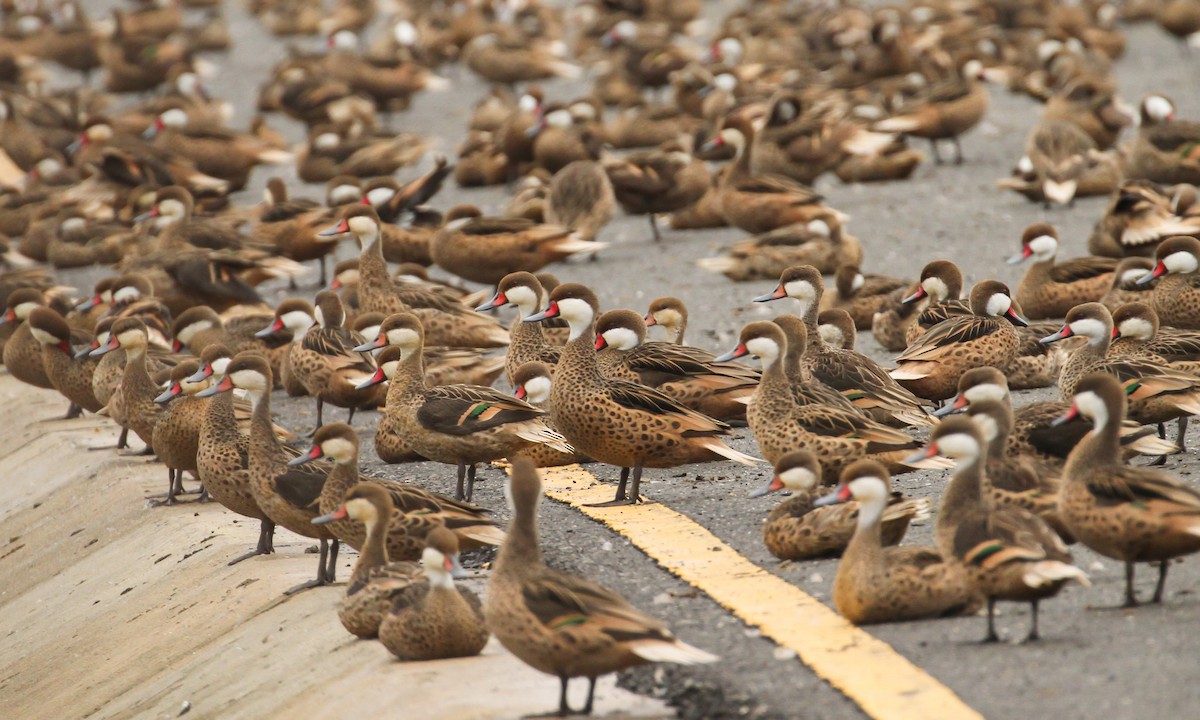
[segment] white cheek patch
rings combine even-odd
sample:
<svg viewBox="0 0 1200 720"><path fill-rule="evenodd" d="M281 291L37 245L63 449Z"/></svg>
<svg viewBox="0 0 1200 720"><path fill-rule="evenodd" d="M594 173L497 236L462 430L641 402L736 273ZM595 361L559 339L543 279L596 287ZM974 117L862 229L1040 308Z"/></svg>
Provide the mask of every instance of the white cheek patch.
<svg viewBox="0 0 1200 720"><path fill-rule="evenodd" d="M302 311L292 311L285 314L280 318L284 325L295 333L307 330L313 323L313 317L307 313Z"/></svg>
<svg viewBox="0 0 1200 720"><path fill-rule="evenodd" d="M231 358L219 358L210 363L214 376L223 376L226 372L231 361Z"/></svg>
<svg viewBox="0 0 1200 720"><path fill-rule="evenodd" d="M373 206L378 206L387 203L396 194L393 189L386 187L380 187L371 190L366 193L367 200Z"/></svg>
<svg viewBox="0 0 1200 720"><path fill-rule="evenodd" d="M985 414L982 414L973 416L974 420L981 430L986 440L991 441L995 439L999 432L999 428L994 418Z"/></svg>
<svg viewBox="0 0 1200 720"><path fill-rule="evenodd" d="M784 285L784 289L788 296L801 302L806 304L810 304L814 302L816 298L816 291L812 283L806 280L790 281Z"/></svg>
<svg viewBox="0 0 1200 720"><path fill-rule="evenodd" d="M812 472L806 468L801 467L798 467L787 470L779 475L785 486L790 489L807 490L817 486L816 478Z"/></svg>
<svg viewBox="0 0 1200 720"><path fill-rule="evenodd" d="M991 296L988 301L986 307L986 311L988 315L996 317L1001 316L1008 312L1011 307L1012 301L1010 297L1002 293L996 293Z"/></svg>
<svg viewBox="0 0 1200 720"><path fill-rule="evenodd" d="M1152 118L1159 121L1164 120L1171 115L1174 110L1172 103L1164 97L1156 95L1152 95L1145 100L1145 107L1147 114Z"/></svg>
<svg viewBox="0 0 1200 720"><path fill-rule="evenodd" d="M1142 268L1133 268L1135 269L1128 270L1121 274L1120 279L1120 284L1126 284L1134 282L1140 279L1151 272L1150 270Z"/></svg>
<svg viewBox="0 0 1200 720"><path fill-rule="evenodd" d="M770 365L778 358L780 349L778 344L773 340L763 337L751 339L745 343L747 350L753 355L758 358L766 365Z"/></svg>
<svg viewBox="0 0 1200 720"><path fill-rule="evenodd" d="M1188 252L1174 252L1162 259L1164 265L1171 273L1178 274L1187 274L1196 272L1198 265L1197 258L1192 254Z"/></svg>
<svg viewBox="0 0 1200 720"><path fill-rule="evenodd" d="M511 303L517 305L522 311L527 311L531 314L539 310L538 306L537 293L530 287L523 285L516 285L505 291L505 297Z"/></svg>
<svg viewBox="0 0 1200 720"><path fill-rule="evenodd" d="M185 208L182 202L172 199L168 199L159 203L158 207L160 214L170 217L183 217Z"/></svg>
<svg viewBox="0 0 1200 720"><path fill-rule="evenodd" d="M121 304L138 300L142 297L141 292L135 287L127 286L119 289L113 295L113 301L118 304Z"/></svg>
<svg viewBox="0 0 1200 720"><path fill-rule="evenodd" d="M355 498L345 503L345 507L348 515L352 518L363 522L370 521L374 521L376 517L376 511L374 505L367 500L362 498Z"/></svg>
<svg viewBox="0 0 1200 720"><path fill-rule="evenodd" d="M206 330L211 329L212 325L211 321L204 320L189 324L183 328L176 334L176 338L184 345L190 343L197 333Z"/></svg>
<svg viewBox="0 0 1200 720"><path fill-rule="evenodd" d="M388 343L400 347L410 347L414 346L418 343L419 339L418 333L411 329L405 328L391 329L387 333Z"/></svg>
<svg viewBox="0 0 1200 720"><path fill-rule="evenodd" d="M76 217L70 217L60 223L60 231L65 232L69 232L81 229L86 226L86 221L84 218Z"/></svg>
<svg viewBox="0 0 1200 720"><path fill-rule="evenodd" d="M232 374L231 378L236 385L243 388L252 389L260 389L266 386L264 377L259 372L248 370L241 370Z"/></svg>
<svg viewBox="0 0 1200 720"><path fill-rule="evenodd" d="M978 456L980 448L974 438L964 433L954 433L936 439L939 454L953 458L968 458Z"/></svg>
<svg viewBox="0 0 1200 720"><path fill-rule="evenodd" d="M390 379L394 376L399 364L398 361L390 361L385 363L381 366L386 378Z"/></svg>
<svg viewBox="0 0 1200 720"><path fill-rule="evenodd" d="M1149 321L1143 318L1136 317L1132 317L1121 322L1119 326L1120 333L1122 337L1128 337L1143 340L1148 340L1152 338L1153 334L1153 326Z"/></svg>
<svg viewBox="0 0 1200 720"><path fill-rule="evenodd" d="M1093 342L1101 341L1106 337L1111 337L1111 329L1106 327L1104 323L1099 320L1091 318L1085 318L1072 322L1070 326L1072 333L1086 337Z"/></svg>
<svg viewBox="0 0 1200 720"><path fill-rule="evenodd" d="M972 387L965 392L966 397L969 402L977 402L983 400L988 400L1003 401L1007 396L1007 392L1005 388L999 385L992 383L985 383Z"/></svg>
<svg viewBox="0 0 1200 720"><path fill-rule="evenodd" d="M619 327L606 331L603 335L608 345L620 350L630 350L638 346L638 335L632 330L627 328Z"/></svg>
<svg viewBox="0 0 1200 720"><path fill-rule="evenodd" d="M322 453L339 461L347 461L354 456L354 447L351 442L342 438L332 438L322 443Z"/></svg>
<svg viewBox="0 0 1200 720"><path fill-rule="evenodd" d="M1027 244L1033 253L1038 260L1047 260L1054 257L1058 248L1058 241L1050 235L1041 235L1032 240Z"/></svg>
<svg viewBox="0 0 1200 720"><path fill-rule="evenodd" d="M682 323L682 317L678 311L671 309L658 310L653 315L656 323L663 326L670 327L675 327Z"/></svg>
<svg viewBox="0 0 1200 720"><path fill-rule="evenodd" d="M329 193L331 204L336 205L340 205L355 202L361 199L361 192L359 188L353 185L339 185L332 189Z"/></svg>
<svg viewBox="0 0 1200 720"><path fill-rule="evenodd" d="M864 476L853 479L850 484L851 493L854 499L863 502L882 499L888 497L887 485L882 478L871 476Z"/></svg>
<svg viewBox="0 0 1200 720"><path fill-rule="evenodd" d="M1108 416L1108 411L1106 406L1102 399L1093 392L1089 391L1075 395L1074 403L1081 413L1092 419L1094 423L1097 427L1101 427L1107 422Z"/></svg>
<svg viewBox="0 0 1200 720"><path fill-rule="evenodd" d="M329 150L338 147L340 140L339 136L334 133L321 133L315 137L312 144L316 148L322 150Z"/></svg>
<svg viewBox="0 0 1200 720"><path fill-rule="evenodd" d="M818 331L820 336L825 343L837 347L844 347L845 343L845 339L840 329L835 326L827 324L818 325Z"/></svg>
<svg viewBox="0 0 1200 720"><path fill-rule="evenodd" d="M826 237L830 237L832 232L831 228L825 220L816 219L808 223L807 228L810 232L822 235Z"/></svg>
<svg viewBox="0 0 1200 720"><path fill-rule="evenodd" d="M585 325L591 323L593 312L589 304L582 299L574 298L567 298L562 300L558 301L558 307L561 315L571 324Z"/></svg>
<svg viewBox="0 0 1200 720"><path fill-rule="evenodd" d="M30 330L33 337L40 343L50 345L57 345L60 341L57 337L39 328L31 327Z"/></svg>
<svg viewBox="0 0 1200 720"><path fill-rule="evenodd" d="M945 282L940 278L936 277L930 277L921 282L921 286L930 297L938 301L946 300L949 296L949 289Z"/></svg>
<svg viewBox="0 0 1200 720"><path fill-rule="evenodd" d="M532 404L540 404L549 399L551 388L551 382L549 378L541 377L535 377L528 380L524 385L527 395L526 400Z"/></svg>
<svg viewBox="0 0 1200 720"><path fill-rule="evenodd" d="M862 288L865 283L865 277L860 273L855 275L851 283L851 289L856 292Z"/></svg>
<svg viewBox="0 0 1200 720"><path fill-rule="evenodd" d="M326 321L322 310L319 306L314 309L314 317L317 323L322 327L326 327Z"/></svg>

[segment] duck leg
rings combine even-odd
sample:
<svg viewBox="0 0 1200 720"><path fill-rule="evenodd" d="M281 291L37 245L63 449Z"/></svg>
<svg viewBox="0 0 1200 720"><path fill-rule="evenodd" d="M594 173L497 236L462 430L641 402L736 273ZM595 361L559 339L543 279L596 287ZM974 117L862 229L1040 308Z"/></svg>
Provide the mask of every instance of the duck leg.
<svg viewBox="0 0 1200 720"><path fill-rule="evenodd" d="M356 411L356 407L349 407L348 413L347 424L352 424L353 418Z"/></svg>
<svg viewBox="0 0 1200 720"><path fill-rule="evenodd" d="M950 139L955 148L955 165L962 165L964 161L964 158L959 137L955 136Z"/></svg>
<svg viewBox="0 0 1200 720"><path fill-rule="evenodd" d="M455 497L456 500L465 500L465 490L466 464L463 462L458 463L457 482Z"/></svg>
<svg viewBox="0 0 1200 720"><path fill-rule="evenodd" d="M1038 619L1039 601L1034 599L1031 603L1031 628L1029 633L1026 638L1025 642L1031 642L1040 639L1038 627Z"/></svg>
<svg viewBox="0 0 1200 720"><path fill-rule="evenodd" d="M473 496L473 490L476 479L476 474L477 468L476 464L473 463L467 467L466 484L466 493L465 498L468 502L472 500Z"/></svg>
<svg viewBox="0 0 1200 720"><path fill-rule="evenodd" d="M322 254L318 259L319 265L319 284L321 287L325 287L327 283L327 272L326 255Z"/></svg>
<svg viewBox="0 0 1200 720"><path fill-rule="evenodd" d="M594 695L597 679L596 677L589 677L589 688L586 703L581 712L584 715L591 715L593 711Z"/></svg>
<svg viewBox="0 0 1200 720"><path fill-rule="evenodd" d="M938 141L930 138L931 153L934 157L935 165L939 165L943 164L943 161L939 151Z"/></svg>
<svg viewBox="0 0 1200 720"><path fill-rule="evenodd" d="M652 231L652 235L655 242L658 242L662 240L661 234L657 224L656 215L654 212L648 214L649 223Z"/></svg>
<svg viewBox="0 0 1200 720"><path fill-rule="evenodd" d="M289 596L307 589L318 587L328 584L328 580L326 568L329 552L328 541L322 538L319 542L319 563L317 577L313 580L308 581L295 586L285 591L285 596Z"/></svg>
<svg viewBox="0 0 1200 720"><path fill-rule="evenodd" d="M63 419L68 420L79 418L82 414L83 410L80 406L71 402Z"/></svg>
<svg viewBox="0 0 1200 720"><path fill-rule="evenodd" d="M315 434L323 425L323 407L324 403L323 399L318 396L316 399L317 407L317 417L315 426L310 433L306 434L306 437L311 439Z"/></svg>
<svg viewBox="0 0 1200 720"><path fill-rule="evenodd" d="M987 609L988 627L987 634L982 643L998 642L1000 638L996 632L994 626L994 615L995 597L987 597Z"/></svg>
<svg viewBox="0 0 1200 720"><path fill-rule="evenodd" d="M1170 562L1169 560L1161 560L1159 568L1159 576L1152 602L1157 604L1161 604L1163 600L1164 590Z"/></svg>
<svg viewBox="0 0 1200 720"><path fill-rule="evenodd" d="M327 582L332 583L336 581L336 564L341 542L337 539L333 539L332 545L326 570L326 576Z"/></svg>
<svg viewBox="0 0 1200 720"><path fill-rule="evenodd" d="M1137 607L1138 603L1134 589L1134 584L1135 570L1133 561L1126 561L1126 599L1123 607Z"/></svg>
<svg viewBox="0 0 1200 720"><path fill-rule="evenodd" d="M260 521L260 533L257 546L254 550L244 554L228 562L227 565L231 566L249 558L261 555L273 554L273 534L275 527L274 521L264 518Z"/></svg>
<svg viewBox="0 0 1200 720"><path fill-rule="evenodd" d="M605 507L626 504L626 488L630 473L630 467L622 467L618 487L614 500L602 503L589 504L589 506L596 507Z"/></svg>
<svg viewBox="0 0 1200 720"><path fill-rule="evenodd" d="M1177 439L1176 444L1179 448L1181 453L1186 452L1185 438L1188 421L1189 416L1185 415L1177 418Z"/></svg>
<svg viewBox="0 0 1200 720"><path fill-rule="evenodd" d="M567 693L569 678L566 676L560 676L560 700L558 712L559 716L565 717L571 715L573 712L568 704L567 697Z"/></svg>

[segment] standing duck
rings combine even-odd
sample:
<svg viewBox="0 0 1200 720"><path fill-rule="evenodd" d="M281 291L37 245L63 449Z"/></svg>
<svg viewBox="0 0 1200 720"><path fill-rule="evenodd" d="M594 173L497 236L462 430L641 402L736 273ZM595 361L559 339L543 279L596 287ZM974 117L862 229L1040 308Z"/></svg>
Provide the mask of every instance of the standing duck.
<svg viewBox="0 0 1200 720"><path fill-rule="evenodd" d="M27 321L32 335L41 345L42 363L47 376L51 383L72 405L91 413L97 413L103 406L96 398L92 386L92 378L99 361L91 357L75 358L73 344L76 335L63 317L49 307L36 307L30 313Z"/></svg>
<svg viewBox="0 0 1200 720"><path fill-rule="evenodd" d="M422 661L479 655L487 643L490 633L486 625L482 603L471 590L456 588L453 579L467 576L458 560L459 544L458 537L446 528L436 528L429 532L421 562L425 583L409 585L404 592L396 594L391 607L379 626L379 640L398 659L409 661Z"/></svg>
<svg viewBox="0 0 1200 720"><path fill-rule="evenodd" d="M148 336L145 324L139 318L120 318L113 323L106 344L91 351L91 355L99 356L118 349L125 350L125 364L121 380L114 398L119 400L120 411L112 414L118 423L134 432L145 445L144 454L154 454L153 439L154 428L163 409L153 401L161 392L148 372L146 359Z"/></svg>
<svg viewBox="0 0 1200 720"><path fill-rule="evenodd" d="M703 269L723 274L730 279L739 282L752 280L777 278L787 268L797 265L812 265L823 273L833 273L844 264L856 265L863 261L863 250L859 240L844 230L841 220L832 216L783 227L730 245L726 255L699 259L696 264Z"/></svg>
<svg viewBox="0 0 1200 720"><path fill-rule="evenodd" d="M362 482L379 485L389 492L394 511L387 517L387 545L389 556L404 560L416 560L420 555L428 535L434 528L445 527L452 531L466 549L500 544L504 536L483 509L423 490L411 484L364 478ZM359 482L359 437L350 425L336 422L319 430L314 436L311 448L289 462L292 467L323 458L332 459L334 466L322 490L320 500L321 509L334 514L347 493ZM329 529L343 542L359 550L368 538L362 525L335 519Z"/></svg>
<svg viewBox="0 0 1200 720"><path fill-rule="evenodd" d="M209 400L194 395L207 386L207 382L191 382L188 378L197 373L201 365L195 360L188 360L175 366L172 370L168 387L153 400L165 407L154 427L152 444L159 460L167 466L169 475L168 491L162 505L174 505L178 495L184 493L183 474L185 470L198 477L198 456L201 427ZM202 499L208 496L202 493Z"/></svg>
<svg viewBox="0 0 1200 720"><path fill-rule="evenodd" d="M246 391L253 407L248 457L250 486L257 504L272 522L305 537L318 539L320 550L317 578L288 589L285 594L293 594L302 590L334 582L339 542L336 536L326 528L312 525L311 520L319 514L319 497L332 467L326 463L295 468L287 465L297 454L279 441L271 422L270 399L272 380L269 361L254 352L242 352L231 360L221 381L198 393L197 397L207 397L239 388Z"/></svg>
<svg viewBox="0 0 1200 720"><path fill-rule="evenodd" d="M905 433L881 425L852 411L816 403L801 404L794 396L791 383L784 370L784 358L789 349L784 333L776 323L758 321L746 325L741 331L737 348L717 359L721 362L753 354L764 364L762 378L747 410L747 420L763 455L769 462L776 463L793 450L808 450L822 458L825 482L832 484L843 467L855 460L869 455L876 456L898 468L900 459L917 445Z"/></svg>
<svg viewBox="0 0 1200 720"><path fill-rule="evenodd" d="M833 600L839 612L855 625L902 621L970 614L979 607L979 599L969 585L961 566L940 553L936 548L916 546L886 547L884 540L884 519L889 509L892 497L887 469L872 460L858 460L844 469L836 492L816 500L813 504L819 511L831 505L853 501L857 503L857 521L854 533L842 554L834 581Z"/></svg>
<svg viewBox="0 0 1200 720"><path fill-rule="evenodd" d="M435 235L430 246L432 259L438 266L467 280L494 285L509 273L519 271L535 272L552 262L561 261L576 254L598 252L608 244L585 240L565 227L538 223L521 218L484 217L476 208L470 208L468 214L450 222Z"/></svg>
<svg viewBox="0 0 1200 720"><path fill-rule="evenodd" d="M1195 184L1200 183L1200 160L1195 151L1196 143L1200 141L1200 123L1192 121L1181 121L1176 118L1176 106L1170 98L1161 94L1152 94L1143 99L1141 106L1141 123L1136 137L1130 149L1125 171L1126 177L1133 179L1145 179L1153 182L1170 184L1183 183Z"/></svg>
<svg viewBox="0 0 1200 720"><path fill-rule="evenodd" d="M1066 547L1056 533L1037 516L1023 509L1012 507L989 507L984 498L986 447L982 432L973 420L966 418L949 418L935 428L925 449L913 455L912 460L918 461L939 455L956 459L958 464L939 508L936 531L937 545L943 556L955 560L965 568L970 587L988 599L988 630L984 642L999 641L994 625L994 607L997 600L1029 602L1031 607L1031 628L1026 641L1038 640L1038 606L1041 601L1055 596L1069 580L1090 586L1086 573L1073 565Z"/></svg>
<svg viewBox="0 0 1200 720"><path fill-rule="evenodd" d="M581 240L594 241L600 232L611 220L614 214L615 196L613 187L607 172L600 163L590 160L577 160L558 171L551 180L545 207L545 218L548 223L565 227L578 234Z"/></svg>
<svg viewBox="0 0 1200 720"><path fill-rule="evenodd" d="M815 267L802 265L789 268L781 274L776 288L771 292L755 298L755 302L769 302L789 296L800 304L800 314L807 328L807 349L802 359L813 375L843 394L876 421L912 425L928 425L932 422L923 404L908 390L901 386L873 360L856 351L832 348L821 339L817 321L824 289L823 280Z"/></svg>
<svg viewBox="0 0 1200 720"><path fill-rule="evenodd" d="M650 662L704 663L716 661L717 657L677 640L663 623L641 612L614 592L587 580L548 568L543 562L537 527L537 504L541 497L541 482L534 465L526 459L515 460L506 488L513 510L513 520L489 580L485 611L488 626L505 648L531 667L560 679L561 689L558 713L563 716L574 714L567 701L567 688L570 678L587 676L589 683L588 699L581 713L591 715L596 677Z"/></svg>
<svg viewBox="0 0 1200 720"><path fill-rule="evenodd" d="M1172 559L1200 551L1200 493L1177 478L1164 472L1124 464L1118 453L1118 436L1126 405L1126 391L1116 379L1106 374L1091 374L1080 380L1065 420L1081 415L1091 421L1094 428L1072 451L1064 471L1058 511L1068 530L1082 543L1098 553L1124 562L1126 579L1125 608L1138 605L1134 587L1135 562L1159 562L1159 577L1153 598L1154 603L1162 602L1167 574Z"/></svg>
<svg viewBox="0 0 1200 720"><path fill-rule="evenodd" d="M360 638L369 639L378 637L380 624L397 596L424 582L419 565L409 561L390 561L387 548L388 524L386 519L393 516L393 504L390 493L378 484L359 483L350 488L335 510L312 520L313 524L322 525L337 522L363 524L365 538L350 576L345 595L338 609L338 616L345 630Z"/></svg>
<svg viewBox="0 0 1200 720"><path fill-rule="evenodd" d="M1008 260L1013 265L1032 257L1034 261L1018 286L1015 297L1026 317L1030 319L1056 318L1065 316L1070 309L1079 304L1099 300L1110 286L1117 263L1116 259L1104 257L1082 257L1055 264L1059 243L1058 234L1054 227L1044 222L1028 226L1021 238L1022 251Z"/></svg>
<svg viewBox="0 0 1200 720"><path fill-rule="evenodd" d="M570 448L558 433L550 430L540 419L544 411L493 389L480 386L459 385L427 386L424 376L424 331L418 318L410 313L386 319L387 330L381 332L379 341L398 346L401 351L400 363L391 381L397 411L398 429L414 450L430 460L456 465L458 469L457 499L471 499L475 477L475 466L479 463L508 457L532 443L546 443L568 452ZM372 345L362 345L359 350L370 350Z"/></svg>
<svg viewBox="0 0 1200 720"><path fill-rule="evenodd" d="M1156 250L1156 261L1152 272L1138 280L1138 285L1148 285L1153 279L1158 278L1150 297L1153 306L1163 324L1179 328L1200 329L1200 288L1196 285L1200 276L1200 241L1192 237L1178 236L1165 239Z"/></svg>
<svg viewBox="0 0 1200 720"><path fill-rule="evenodd" d="M681 299L674 297L661 297L652 301L644 318L647 327L657 326L663 328L667 334L667 342L682 345L687 327L688 313L686 305Z"/></svg>
<svg viewBox="0 0 1200 720"><path fill-rule="evenodd" d="M988 280L976 284L972 290L970 303L972 315L952 318L936 325L921 336L896 359L897 367L890 375L920 397L941 401L955 395L959 375L968 370L983 366L1006 366L1016 358L1021 341L1014 327L1022 327L1028 324L1014 311L1008 287L998 281Z"/></svg>
<svg viewBox="0 0 1200 720"><path fill-rule="evenodd" d="M1138 355L1161 358L1171 363L1200 361L1200 330L1161 329L1158 315L1151 306L1141 302L1131 302L1117 308L1113 313L1114 330L1112 343L1109 350L1109 355Z"/></svg>
<svg viewBox="0 0 1200 720"><path fill-rule="evenodd" d="M542 362L525 362L515 370L511 380L516 398L549 412L552 383L552 374L550 368ZM556 467L592 461L578 452L564 452L546 444L535 444L518 453L518 457L530 458L537 467ZM555 429L551 420L545 420L551 429Z"/></svg>
<svg viewBox="0 0 1200 720"><path fill-rule="evenodd" d="M7 299L4 313L0 318L0 324L9 325L16 328L4 344L2 357L4 366L10 374L25 383L44 389L55 389L43 365L41 343L35 338L27 321L33 311L37 308L46 306L42 292L33 288L22 288L11 292Z"/></svg>
<svg viewBox="0 0 1200 720"><path fill-rule="evenodd" d="M515 384L513 379L516 369L527 362L541 362L552 368L557 364L562 349L548 341L544 335L541 324L523 323L523 318L545 310L547 306L547 292L536 276L527 272L515 272L506 276L501 280L493 297L475 309L481 312L512 304L519 311L509 330L510 343L505 358L505 372L510 384Z"/></svg>
<svg viewBox="0 0 1200 720"><path fill-rule="evenodd" d="M610 504L619 505L641 502L638 491L644 467L663 468L701 462L712 462L724 458L752 466L757 460L729 447L719 439L730 429L728 425L685 407L659 391L632 382L606 377L601 373L596 356L594 323L600 303L592 290L579 284L567 283L554 288L547 310L525 318L525 322L537 322L561 316L569 323L571 336L556 367L551 396L551 420L576 450L596 460L621 467L622 473L616 496ZM632 473L632 485L628 498L625 483Z"/></svg>
<svg viewBox="0 0 1200 720"><path fill-rule="evenodd" d="M659 149L632 153L626 156L604 158L603 163L617 201L628 215L647 215L655 241L661 240L657 219L658 214L680 211L699 201L713 184L705 163L671 143Z"/></svg>
<svg viewBox="0 0 1200 720"><path fill-rule="evenodd" d="M950 140L955 148L955 163L960 164L964 161L959 137L976 126L985 115L989 104L987 88L981 80L983 68L978 60L971 60L964 65L959 75L932 86L928 95L907 107L902 107L896 115L875 124L874 130L886 133L901 133L929 139L936 165L943 163L938 144L939 140Z"/></svg>
<svg viewBox="0 0 1200 720"><path fill-rule="evenodd" d="M207 306L200 305L184 311L177 316L171 326L171 350L177 353L186 351L198 357L209 344L226 344L235 354L244 350L256 350L268 355L279 344L256 336L257 331L271 321L269 313L253 311L237 313L226 319Z"/></svg>
<svg viewBox="0 0 1200 720"><path fill-rule="evenodd" d="M1137 282L1151 273L1155 265L1154 259L1142 257L1122 258L1114 270L1110 287L1099 301L1114 312L1121 306L1128 303L1139 302L1151 303L1154 283L1142 285Z"/></svg>
<svg viewBox="0 0 1200 720"><path fill-rule="evenodd" d="M791 491L791 497L778 504L770 513L763 528L763 541L770 553L781 560L798 560L841 555L854 533L857 519L861 510L859 502L852 502L835 509L815 506L821 495L819 488L822 472L816 456L806 449L787 453L776 462L774 476L766 485L751 492L749 497L759 497L783 489ZM906 499L899 492L890 494L881 518L881 545L895 546L902 540L911 520L928 518L929 504L927 499Z"/></svg>
<svg viewBox="0 0 1200 720"><path fill-rule="evenodd" d="M596 336L597 361L602 375L640 383L657 389L689 408L724 421L744 421L747 404L758 383L759 373L734 363L719 363L711 353L692 347L661 342L645 343L646 325L640 314L628 310L611 310L598 317L595 328Z"/></svg>
<svg viewBox="0 0 1200 720"><path fill-rule="evenodd" d="M295 374L311 396L315 397L317 402L316 429L323 424L323 404L328 403L349 409L348 422L352 422L356 409L377 407L381 399L378 390L360 390L357 386L376 372L376 364L369 352L358 351L354 348L366 343L364 337L344 328L345 312L338 295L329 291L323 291L317 294L314 312L318 325L309 329L296 351L295 347L290 357L290 372Z"/></svg>
<svg viewBox="0 0 1200 720"><path fill-rule="evenodd" d="M426 460L423 456L414 450L403 432L402 417L408 411L399 400L402 391L399 385L391 382L395 376L400 364L401 350L392 344L380 349L376 357L377 369L374 375L363 384L378 385L386 380L388 384L382 413L376 425L374 446L377 456L385 463L393 464Z"/></svg>
<svg viewBox="0 0 1200 720"><path fill-rule="evenodd" d="M337 225L323 232L331 235L350 233L357 238L362 249L359 266L359 283L358 292L361 312L380 312L386 315L408 311L418 316L424 326L431 345L454 347L479 348L503 347L509 344L508 333L493 320L459 303L422 295L430 304L419 307L412 306L408 301L416 299L399 291L389 273L382 252L380 225L376 211L371 206L353 205L346 210Z"/></svg>

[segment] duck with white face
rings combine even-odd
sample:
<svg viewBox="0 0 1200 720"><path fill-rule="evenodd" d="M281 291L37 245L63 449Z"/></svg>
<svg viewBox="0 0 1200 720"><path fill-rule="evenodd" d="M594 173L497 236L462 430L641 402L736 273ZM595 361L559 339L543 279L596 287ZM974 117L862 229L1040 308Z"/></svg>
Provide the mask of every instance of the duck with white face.
<svg viewBox="0 0 1200 720"><path fill-rule="evenodd" d="M1194 237L1176 236L1164 240L1156 249L1154 266L1151 272L1138 280L1138 285L1144 286L1154 282L1154 287L1150 294L1150 302L1164 325L1187 329L1200 329L1200 289L1194 286L1200 267L1200 240Z"/></svg>
<svg viewBox="0 0 1200 720"><path fill-rule="evenodd" d="M1027 318L1036 319L1063 317L1070 309L1081 303L1098 301L1109 288L1118 263L1116 259L1105 257L1081 257L1055 263L1059 245L1058 233L1054 227L1045 223L1036 223L1025 230L1021 239L1021 252L1008 259L1009 264L1017 264L1032 258L1033 262L1018 286L1015 298Z"/></svg>

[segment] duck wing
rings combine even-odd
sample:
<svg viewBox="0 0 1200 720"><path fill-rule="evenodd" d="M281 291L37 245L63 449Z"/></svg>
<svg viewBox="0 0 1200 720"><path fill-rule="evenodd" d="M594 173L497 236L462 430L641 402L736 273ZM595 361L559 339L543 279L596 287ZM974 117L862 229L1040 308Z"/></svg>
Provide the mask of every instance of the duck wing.
<svg viewBox="0 0 1200 720"><path fill-rule="evenodd" d="M618 642L631 642L641 640L673 641L673 636L662 622L637 610L622 597L604 587L585 579L545 569L540 575L525 582L522 587L522 599L527 610L551 631L570 628L603 633Z"/></svg>
<svg viewBox="0 0 1200 720"><path fill-rule="evenodd" d="M669 415L681 422L680 430L686 434L720 434L731 427L723 422L689 409L658 390L636 383L612 379L607 382L607 394L613 402L629 410L657 415Z"/></svg>
<svg viewBox="0 0 1200 720"><path fill-rule="evenodd" d="M417 412L417 420L425 428L449 435L464 436L516 422L532 420L544 415L545 411L493 389L480 386L458 385L444 385L428 389L425 394L425 400Z"/></svg>
<svg viewBox="0 0 1200 720"><path fill-rule="evenodd" d="M1002 508L964 519L955 532L953 548L955 555L966 564L990 570L1010 562L1035 562L1045 560L1054 560L1069 563L1070 557L1064 544L1055 532L1041 519L1029 512L1019 508Z"/></svg>
<svg viewBox="0 0 1200 720"><path fill-rule="evenodd" d="M1109 274L1115 271L1118 260L1114 258L1090 256L1072 259L1054 265L1050 270L1050 278L1057 283L1073 283Z"/></svg>
<svg viewBox="0 0 1200 720"><path fill-rule="evenodd" d="M1001 331L1003 326L995 318L976 316L959 317L937 324L917 339L897 357L897 362L927 360L937 358L947 349L957 344L975 341Z"/></svg>

